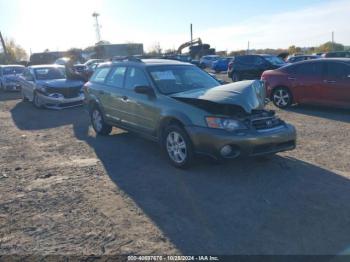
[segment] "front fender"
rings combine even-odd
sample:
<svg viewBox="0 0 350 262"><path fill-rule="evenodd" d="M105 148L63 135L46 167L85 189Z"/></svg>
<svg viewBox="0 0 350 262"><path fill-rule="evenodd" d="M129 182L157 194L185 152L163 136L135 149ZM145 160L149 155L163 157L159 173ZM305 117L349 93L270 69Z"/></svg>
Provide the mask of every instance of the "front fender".
<svg viewBox="0 0 350 262"><path fill-rule="evenodd" d="M175 110L167 110L162 113L160 119L157 129L157 134L158 138L161 138L162 136L162 132L167 125L171 122L174 121L179 123L180 124L184 127L193 125L193 123L187 115L181 112L179 112Z"/></svg>

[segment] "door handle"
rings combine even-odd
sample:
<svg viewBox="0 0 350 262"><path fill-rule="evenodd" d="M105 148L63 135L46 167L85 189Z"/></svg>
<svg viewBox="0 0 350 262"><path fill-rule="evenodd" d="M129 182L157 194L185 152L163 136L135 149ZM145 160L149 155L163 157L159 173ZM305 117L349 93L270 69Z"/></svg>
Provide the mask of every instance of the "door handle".
<svg viewBox="0 0 350 262"><path fill-rule="evenodd" d="M294 77L288 77L288 80L296 80L296 78Z"/></svg>
<svg viewBox="0 0 350 262"><path fill-rule="evenodd" d="M122 96L122 100L125 102L129 101L128 100L128 97L126 96Z"/></svg>
<svg viewBox="0 0 350 262"><path fill-rule="evenodd" d="M332 84L336 83L336 81L334 80L325 80L322 82Z"/></svg>

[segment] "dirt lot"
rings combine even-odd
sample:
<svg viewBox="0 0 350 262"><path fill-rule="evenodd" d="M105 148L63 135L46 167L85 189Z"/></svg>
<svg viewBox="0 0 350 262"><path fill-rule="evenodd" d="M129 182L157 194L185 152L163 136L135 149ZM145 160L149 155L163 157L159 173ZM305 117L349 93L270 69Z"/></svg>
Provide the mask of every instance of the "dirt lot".
<svg viewBox="0 0 350 262"><path fill-rule="evenodd" d="M254 159L240 159L221 165L215 165L204 159L199 159L191 170L184 171L175 169L167 163L155 144L116 128L110 137L96 137L90 127L87 114L83 108L55 111L34 109L31 104L20 102L18 94L0 93L0 254L160 254L329 254L350 253L350 111L305 107L294 108L288 111L278 111L281 117L295 125L299 134L298 146L295 151L278 154L270 160Z"/></svg>

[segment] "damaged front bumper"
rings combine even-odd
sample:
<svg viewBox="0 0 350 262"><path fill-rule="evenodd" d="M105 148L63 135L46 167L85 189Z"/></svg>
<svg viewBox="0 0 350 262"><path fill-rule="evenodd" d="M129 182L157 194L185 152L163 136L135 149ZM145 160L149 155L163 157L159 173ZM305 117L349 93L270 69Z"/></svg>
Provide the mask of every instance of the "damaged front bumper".
<svg viewBox="0 0 350 262"><path fill-rule="evenodd" d="M296 130L292 125L284 124L283 125L269 129L261 130L249 130L236 133L218 129L214 129L205 127L191 126L185 127L190 136L197 153L208 155L217 159L231 159L240 156L256 156L276 153L295 149L296 145Z"/></svg>
<svg viewBox="0 0 350 262"><path fill-rule="evenodd" d="M71 98L66 98L62 96L58 97L51 96L40 93L38 93L39 98L42 105L48 108L55 109L60 109L74 107L83 105L83 104L85 97L83 93L80 93L79 96Z"/></svg>

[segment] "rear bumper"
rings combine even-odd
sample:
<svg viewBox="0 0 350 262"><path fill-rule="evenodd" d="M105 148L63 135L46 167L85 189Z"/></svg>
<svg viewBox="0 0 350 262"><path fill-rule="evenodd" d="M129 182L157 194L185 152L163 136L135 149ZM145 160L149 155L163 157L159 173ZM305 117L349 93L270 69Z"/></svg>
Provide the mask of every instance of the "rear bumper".
<svg viewBox="0 0 350 262"><path fill-rule="evenodd" d="M226 158L235 158L239 156L257 156L291 150L295 149L296 145L296 130L292 125L286 124L280 127L262 131L251 130L237 134L223 130L192 126L185 128L190 136L195 148L195 152L199 153L209 155L215 158L223 158L220 151L225 145L230 145L233 150L233 154L223 157Z"/></svg>
<svg viewBox="0 0 350 262"><path fill-rule="evenodd" d="M79 96L72 98L66 98L62 97L56 98L57 97L52 97L39 93L38 94L38 95L42 104L46 107L55 109L59 109L78 106L84 105L83 104L85 97L83 93L82 92Z"/></svg>

